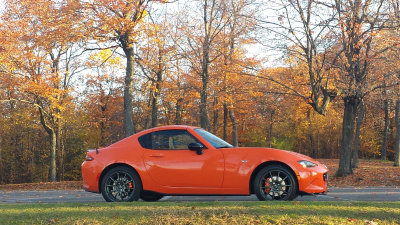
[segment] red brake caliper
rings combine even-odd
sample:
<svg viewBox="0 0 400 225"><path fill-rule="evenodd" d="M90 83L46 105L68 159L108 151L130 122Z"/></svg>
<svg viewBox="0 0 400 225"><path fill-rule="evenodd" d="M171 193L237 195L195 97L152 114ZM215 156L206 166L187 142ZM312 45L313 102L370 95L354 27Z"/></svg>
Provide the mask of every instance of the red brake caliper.
<svg viewBox="0 0 400 225"><path fill-rule="evenodd" d="M132 189L133 187L133 182L129 182L128 185L129 189Z"/></svg>
<svg viewBox="0 0 400 225"><path fill-rule="evenodd" d="M269 182L270 178L267 178L265 182L265 193L268 194L271 189L270 186L270 182L269 184L270 180Z"/></svg>

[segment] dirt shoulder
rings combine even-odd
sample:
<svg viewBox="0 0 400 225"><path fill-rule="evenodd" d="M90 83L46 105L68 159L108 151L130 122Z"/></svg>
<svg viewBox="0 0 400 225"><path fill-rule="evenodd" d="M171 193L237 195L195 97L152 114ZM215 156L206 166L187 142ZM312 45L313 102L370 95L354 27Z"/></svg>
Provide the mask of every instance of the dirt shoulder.
<svg viewBox="0 0 400 225"><path fill-rule="evenodd" d="M377 160L360 160L359 168L354 169L354 174L343 178L334 177L338 166L339 159L319 159L317 160L326 165L330 168L328 185L331 187L361 187L384 186L396 186L400 187L400 167L393 167L393 162ZM65 181L61 182L45 182L37 183L15 184L0 185L0 190L6 191L43 190L82 190L82 181Z"/></svg>
<svg viewBox="0 0 400 225"><path fill-rule="evenodd" d="M42 190L81 190L83 189L82 185L82 181L62 181L60 182L47 182L33 183L13 184L0 185L0 190L5 191L21 191Z"/></svg>

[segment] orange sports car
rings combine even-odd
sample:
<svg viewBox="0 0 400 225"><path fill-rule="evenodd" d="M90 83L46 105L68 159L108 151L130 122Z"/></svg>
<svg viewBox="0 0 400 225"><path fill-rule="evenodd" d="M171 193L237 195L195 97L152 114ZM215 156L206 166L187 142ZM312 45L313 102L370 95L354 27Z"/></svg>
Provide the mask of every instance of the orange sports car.
<svg viewBox="0 0 400 225"><path fill-rule="evenodd" d="M101 193L106 201L132 201L140 199L147 201L156 201L167 195L247 195L256 194L259 200L292 200L300 194L319 194L327 192L327 175L328 169L322 164L307 156L293 152L267 148L234 147L223 140L201 128L189 126L164 126L146 130L128 137L105 148L88 151L86 158L82 165L82 173L85 190L92 192Z"/></svg>

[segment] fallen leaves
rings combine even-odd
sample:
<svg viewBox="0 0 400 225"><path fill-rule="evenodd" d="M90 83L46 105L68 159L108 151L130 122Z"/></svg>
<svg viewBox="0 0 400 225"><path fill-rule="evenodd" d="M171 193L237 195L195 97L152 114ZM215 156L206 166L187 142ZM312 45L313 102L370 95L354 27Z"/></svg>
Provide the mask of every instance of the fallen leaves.
<svg viewBox="0 0 400 225"><path fill-rule="evenodd" d="M330 169L329 173L328 186L340 187L353 186L359 187L376 186L400 186L400 168L396 167L393 167L393 162L388 161L376 160L368 160L360 159L358 168L353 169L353 174L345 177L336 177L334 176L338 168L339 160L337 159L318 159L318 161L326 165Z"/></svg>

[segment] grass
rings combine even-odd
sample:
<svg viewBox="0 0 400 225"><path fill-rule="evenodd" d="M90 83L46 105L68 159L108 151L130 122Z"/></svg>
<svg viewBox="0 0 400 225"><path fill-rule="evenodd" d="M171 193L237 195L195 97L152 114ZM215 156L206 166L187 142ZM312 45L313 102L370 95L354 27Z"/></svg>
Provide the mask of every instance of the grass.
<svg viewBox="0 0 400 225"><path fill-rule="evenodd" d="M143 202L121 203L89 203L43 204L0 204L0 224L186 224L216 224L220 225L229 224L398 224L400 220L400 202L300 202L294 201L292 202L159 202L151 203Z"/></svg>

